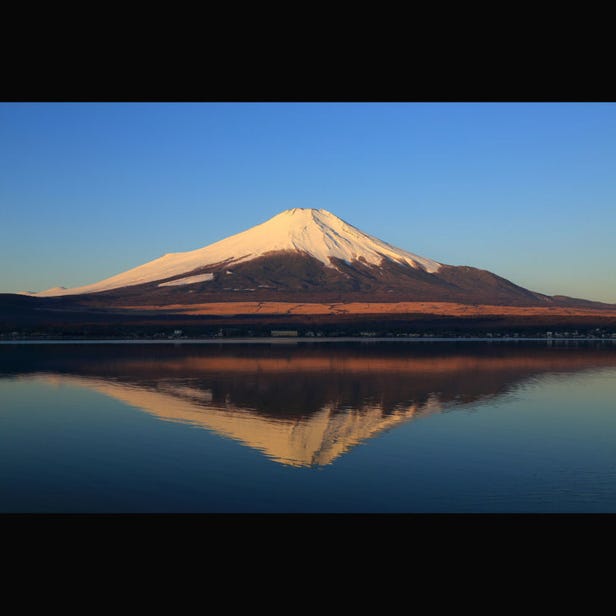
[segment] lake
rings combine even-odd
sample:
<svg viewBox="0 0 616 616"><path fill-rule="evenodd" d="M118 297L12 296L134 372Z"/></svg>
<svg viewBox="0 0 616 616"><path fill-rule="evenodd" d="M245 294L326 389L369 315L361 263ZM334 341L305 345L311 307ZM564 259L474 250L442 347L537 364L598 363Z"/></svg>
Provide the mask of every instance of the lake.
<svg viewBox="0 0 616 616"><path fill-rule="evenodd" d="M0 343L0 511L5 512L517 512L616 512L616 344L612 341L574 341L564 342L365 341L226 343L100 344L80 343Z"/></svg>

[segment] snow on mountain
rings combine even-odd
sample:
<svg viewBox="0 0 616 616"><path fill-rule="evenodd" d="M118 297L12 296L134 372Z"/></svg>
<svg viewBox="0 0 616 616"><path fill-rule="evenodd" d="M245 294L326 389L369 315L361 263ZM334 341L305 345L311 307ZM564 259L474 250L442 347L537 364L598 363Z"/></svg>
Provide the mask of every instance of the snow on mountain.
<svg viewBox="0 0 616 616"><path fill-rule="evenodd" d="M215 274L209 273L204 274L192 276L178 279L174 279L171 281L160 283L158 287L179 286L189 284L193 284L199 282L203 282L213 280Z"/></svg>
<svg viewBox="0 0 616 616"><path fill-rule="evenodd" d="M360 259L369 264L380 265L386 258L431 273L437 272L441 267L440 263L395 247L363 232L323 209L293 208L282 212L265 222L242 232L197 250L180 253L170 253L145 264L90 285L66 289L58 286L32 295L45 297L99 292L166 279L219 263L231 264L248 261L275 251L293 251L307 254L321 261L325 266L335 268L330 259L336 258L350 263ZM193 281L188 277L176 284L189 284Z"/></svg>

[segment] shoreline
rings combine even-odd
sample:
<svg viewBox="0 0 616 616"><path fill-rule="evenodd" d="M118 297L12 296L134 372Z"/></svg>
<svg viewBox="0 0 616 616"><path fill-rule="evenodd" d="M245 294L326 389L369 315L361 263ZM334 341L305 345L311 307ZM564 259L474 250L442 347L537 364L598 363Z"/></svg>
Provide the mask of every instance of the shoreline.
<svg viewBox="0 0 616 616"><path fill-rule="evenodd" d="M556 338L536 337L412 337L354 337L350 336L324 337L269 337L181 338L159 339L111 338L107 339L95 338L24 339L0 340L0 345L23 344L175 344L305 344L343 342L379 343L384 342L407 343L443 342L485 342L489 343L516 342L542 342L550 344L564 342L607 342L616 343L616 338L606 337L560 337Z"/></svg>

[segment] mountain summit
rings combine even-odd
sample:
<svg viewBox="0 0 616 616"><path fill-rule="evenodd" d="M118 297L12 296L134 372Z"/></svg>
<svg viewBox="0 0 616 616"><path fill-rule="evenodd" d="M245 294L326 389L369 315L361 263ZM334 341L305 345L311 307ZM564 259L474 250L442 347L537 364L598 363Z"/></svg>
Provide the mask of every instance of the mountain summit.
<svg viewBox="0 0 616 616"><path fill-rule="evenodd" d="M40 297L94 293L157 281L162 281L181 274L187 274L208 266L219 264L231 265L244 262L277 252L290 252L315 258L327 267L336 269L335 261L340 260L350 264L356 261L378 266L386 259L430 273L436 272L442 267L440 263L392 246L356 228L324 209L294 208L284 211L265 222L235 235L194 251L167 254L150 262L93 284L70 289L57 287L35 294ZM207 277L191 277L185 279L185 285L212 280ZM183 284L178 280L173 284Z"/></svg>

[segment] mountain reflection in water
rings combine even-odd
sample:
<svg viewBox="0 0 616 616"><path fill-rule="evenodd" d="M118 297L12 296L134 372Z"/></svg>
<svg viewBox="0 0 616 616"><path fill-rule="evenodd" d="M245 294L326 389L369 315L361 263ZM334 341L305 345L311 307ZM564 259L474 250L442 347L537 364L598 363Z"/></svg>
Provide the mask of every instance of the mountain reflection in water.
<svg viewBox="0 0 616 616"><path fill-rule="evenodd" d="M92 345L14 345L0 353L0 378L25 378L86 387L169 421L186 423L211 430L256 449L281 464L296 466L323 466L331 463L355 445L397 425L419 417L491 400L513 392L523 383L549 373L568 373L616 366L616 349L613 344L573 347L548 346L544 344L431 343L415 344L336 343L296 345Z"/></svg>

